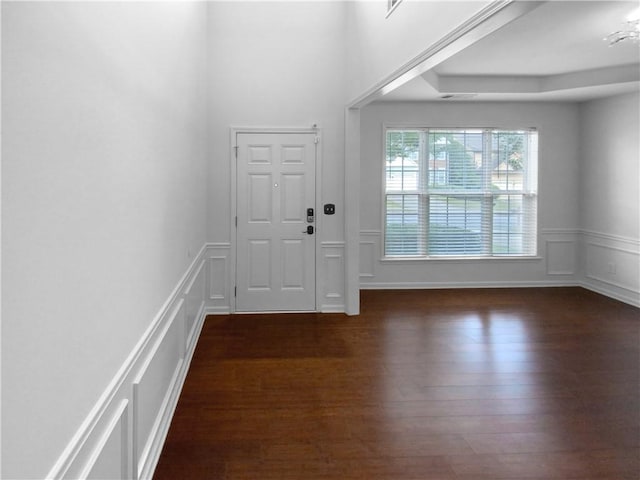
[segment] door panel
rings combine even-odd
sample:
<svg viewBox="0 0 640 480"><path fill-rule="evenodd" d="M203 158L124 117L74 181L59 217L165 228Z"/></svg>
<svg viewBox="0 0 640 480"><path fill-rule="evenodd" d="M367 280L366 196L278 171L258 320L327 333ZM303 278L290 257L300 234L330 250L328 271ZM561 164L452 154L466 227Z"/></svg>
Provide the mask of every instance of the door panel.
<svg viewBox="0 0 640 480"><path fill-rule="evenodd" d="M273 206L272 189L272 179L271 175L265 174L250 174L248 178L248 204L247 221L250 223L271 223L272 219Z"/></svg>
<svg viewBox="0 0 640 480"><path fill-rule="evenodd" d="M306 150L304 147L297 145L282 145L282 159L283 163L288 164L292 164L294 163L301 164L305 163L305 156Z"/></svg>
<svg viewBox="0 0 640 480"><path fill-rule="evenodd" d="M304 255L304 240L284 239L281 247L282 255L282 283L283 289L303 289L305 285L304 281L305 267L304 262L301 266L297 260Z"/></svg>
<svg viewBox="0 0 640 480"><path fill-rule="evenodd" d="M247 288L250 290L264 290L270 288L271 280L271 245L269 240L263 240L253 239L248 241L248 265L249 269L248 274Z"/></svg>
<svg viewBox="0 0 640 480"><path fill-rule="evenodd" d="M310 133L237 133L237 208L236 311L315 311L315 233L306 233L308 225L315 227L315 223L309 223L306 214L307 208L315 208L315 170L316 150L315 135Z"/></svg>
<svg viewBox="0 0 640 480"><path fill-rule="evenodd" d="M271 146L269 145L252 145L248 147L248 163L253 164L271 164L272 155Z"/></svg>
<svg viewBox="0 0 640 480"><path fill-rule="evenodd" d="M305 179L304 175L296 174L283 174L281 181L281 196L282 218L282 223L293 223L302 224L306 221L304 217L305 208L300 209L300 205L306 205L306 194L304 186Z"/></svg>

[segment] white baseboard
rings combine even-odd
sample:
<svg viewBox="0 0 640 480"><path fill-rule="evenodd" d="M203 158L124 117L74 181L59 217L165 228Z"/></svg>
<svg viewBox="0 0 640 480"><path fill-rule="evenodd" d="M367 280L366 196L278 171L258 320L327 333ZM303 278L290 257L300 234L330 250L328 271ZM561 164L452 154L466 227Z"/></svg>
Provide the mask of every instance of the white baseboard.
<svg viewBox="0 0 640 480"><path fill-rule="evenodd" d="M418 282L366 283L361 284L361 290L373 290L428 289L446 289L501 288L531 288L554 287L563 287L578 286L574 283L565 281L545 281L499 282Z"/></svg>
<svg viewBox="0 0 640 480"><path fill-rule="evenodd" d="M511 283L497 282L469 283L470 284L458 283L378 283L369 283L361 285L361 290L382 290L439 289L506 288L525 288L568 287L581 287L602 295L628 304L640 308L640 296L636 292L630 291L626 293L621 293L620 289L615 290L594 282L584 281L579 283L555 282L509 282Z"/></svg>
<svg viewBox="0 0 640 480"><path fill-rule="evenodd" d="M628 304L640 308L640 293L632 291L625 291L619 288L611 288L611 287L598 282L594 282L589 280L585 280L579 286L594 292Z"/></svg>
<svg viewBox="0 0 640 480"><path fill-rule="evenodd" d="M189 367L207 312L207 285L208 269L205 260L206 244L196 257L117 373L47 475L47 479L107 478L112 479L151 479L159 458Z"/></svg>

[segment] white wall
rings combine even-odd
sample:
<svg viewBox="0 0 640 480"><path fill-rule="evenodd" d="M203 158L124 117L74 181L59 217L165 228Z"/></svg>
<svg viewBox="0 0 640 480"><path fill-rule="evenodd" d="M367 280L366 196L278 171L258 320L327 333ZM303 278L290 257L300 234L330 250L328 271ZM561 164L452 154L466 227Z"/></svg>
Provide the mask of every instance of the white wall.
<svg viewBox="0 0 640 480"><path fill-rule="evenodd" d="M631 303L640 304L640 129L640 96L636 93L587 102L580 106L580 226L583 237L581 257L583 279L588 287Z"/></svg>
<svg viewBox="0 0 640 480"><path fill-rule="evenodd" d="M206 3L51 2L2 3L2 235L2 470L3 478L43 478L52 466L151 323L205 241L207 159L205 98Z"/></svg>
<svg viewBox="0 0 640 480"><path fill-rule="evenodd" d="M345 2L212 2L209 7L209 94L210 124L209 136L212 166L210 178L209 240L222 247L231 241L231 186L230 127L311 127L314 123L320 127L322 164L320 203L335 203L337 213L332 216L323 215L317 239L324 247L330 244L343 252L344 230L344 172L345 38Z"/></svg>
<svg viewBox="0 0 640 480"><path fill-rule="evenodd" d="M636 93L587 102L580 106L580 184L582 201L580 205L580 227L586 230L636 239L640 239L640 143L639 136L640 96Z"/></svg>
<svg viewBox="0 0 640 480"><path fill-rule="evenodd" d="M381 82L398 69L413 59L491 3L490 1L440 1L404 0L391 15L386 17L388 0L347 1L348 36L347 47L348 51L347 86L348 100L351 101Z"/></svg>
<svg viewBox="0 0 640 480"><path fill-rule="evenodd" d="M361 126L361 198L360 202L361 222L361 284L363 288L487 286L561 284L574 282L579 200L578 163L578 106L569 104L501 103L443 103L399 103L373 104L362 109ZM438 260L393 262L380 260L382 256L382 221L383 201L382 190L384 153L383 127L384 123L396 125L417 125L447 127L461 126L536 127L539 132L538 226L540 259L514 260L500 260L496 259L453 261Z"/></svg>

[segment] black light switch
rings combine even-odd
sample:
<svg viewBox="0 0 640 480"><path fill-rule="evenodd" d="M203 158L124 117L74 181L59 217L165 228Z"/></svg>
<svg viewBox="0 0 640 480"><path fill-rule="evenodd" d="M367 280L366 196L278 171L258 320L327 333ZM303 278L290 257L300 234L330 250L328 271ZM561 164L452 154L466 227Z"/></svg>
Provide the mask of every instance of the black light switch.
<svg viewBox="0 0 640 480"><path fill-rule="evenodd" d="M324 207L324 214L328 215L332 215L335 214L335 205L333 204L325 204Z"/></svg>

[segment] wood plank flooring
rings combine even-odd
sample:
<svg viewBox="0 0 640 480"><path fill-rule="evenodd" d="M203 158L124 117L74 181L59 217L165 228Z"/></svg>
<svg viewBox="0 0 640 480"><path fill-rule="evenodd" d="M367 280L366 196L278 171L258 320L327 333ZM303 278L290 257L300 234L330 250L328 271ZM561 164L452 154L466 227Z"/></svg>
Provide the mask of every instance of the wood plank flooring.
<svg viewBox="0 0 640 480"><path fill-rule="evenodd" d="M339 479L394 480L551 480L640 479L640 310L579 288L458 290L362 291L362 315L310 314L210 316L206 320L154 479L289 480Z"/></svg>

